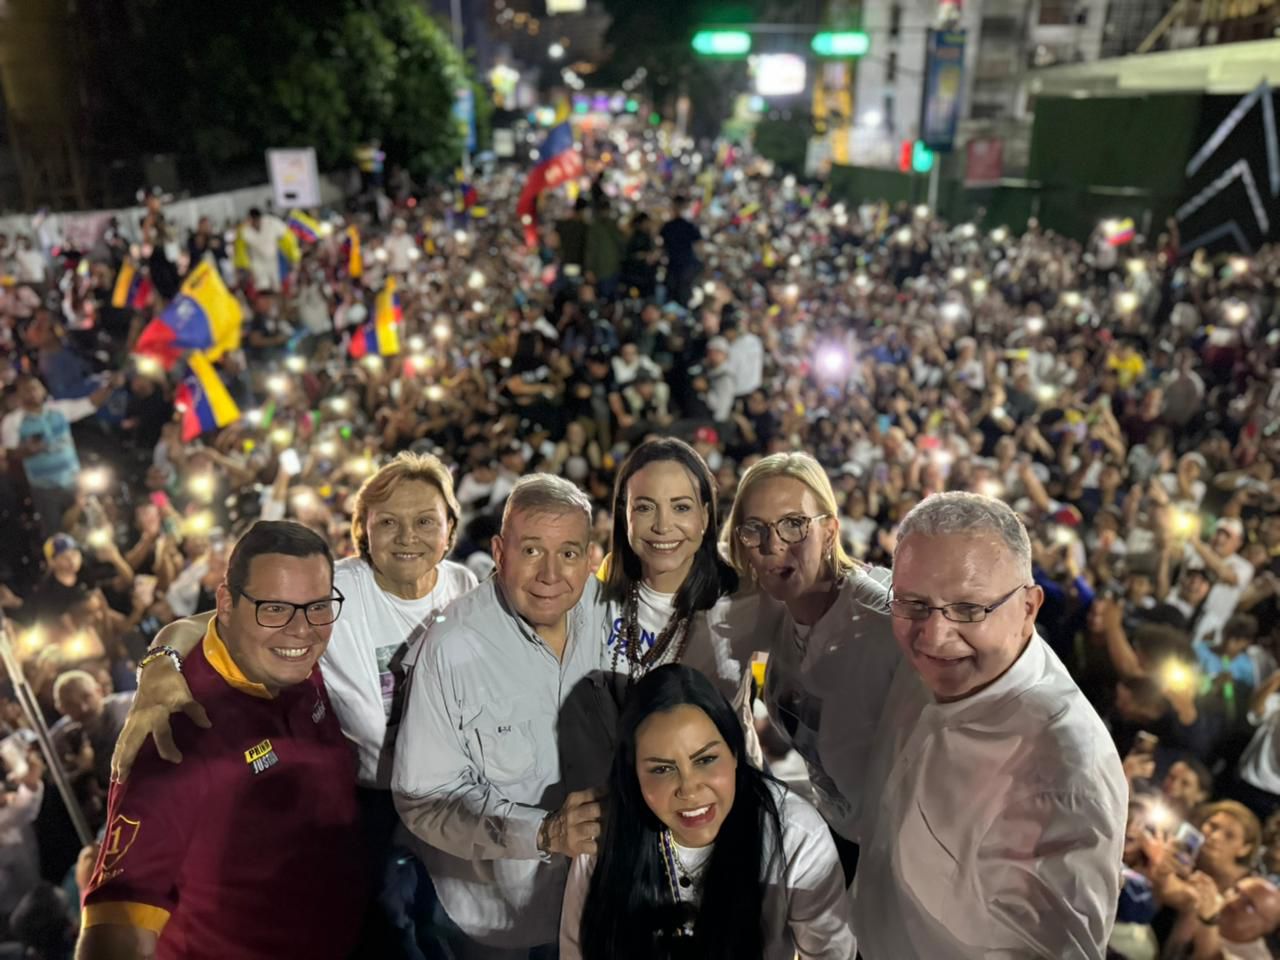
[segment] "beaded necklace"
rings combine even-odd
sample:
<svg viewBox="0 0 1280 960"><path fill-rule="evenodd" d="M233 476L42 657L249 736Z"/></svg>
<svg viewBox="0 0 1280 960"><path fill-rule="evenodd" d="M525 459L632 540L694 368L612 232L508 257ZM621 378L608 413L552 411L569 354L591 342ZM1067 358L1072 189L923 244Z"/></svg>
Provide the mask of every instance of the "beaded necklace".
<svg viewBox="0 0 1280 960"><path fill-rule="evenodd" d="M675 654L672 662L678 662L683 655L688 639L689 617L678 617L674 611L649 650L642 650L642 637L638 622L639 596L639 584L633 581L623 606L623 624L621 634L614 646L612 657L612 667L614 674L618 672L620 651L625 650L629 682L634 682L644 676L647 671L662 661L668 649L675 644Z"/></svg>

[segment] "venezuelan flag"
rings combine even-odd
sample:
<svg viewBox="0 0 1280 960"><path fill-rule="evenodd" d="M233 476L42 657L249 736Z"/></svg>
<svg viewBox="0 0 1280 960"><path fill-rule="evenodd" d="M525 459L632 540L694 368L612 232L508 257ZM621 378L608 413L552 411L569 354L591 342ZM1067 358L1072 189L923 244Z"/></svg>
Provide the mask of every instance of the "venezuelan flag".
<svg viewBox="0 0 1280 960"><path fill-rule="evenodd" d="M354 332L349 348L350 355L357 360L369 355L394 356L401 352L398 326L402 316L402 309L395 288L394 278L390 278L375 300L374 322L364 324Z"/></svg>
<svg viewBox="0 0 1280 960"><path fill-rule="evenodd" d="M233 246L233 267L239 271L247 271L251 270L251 265L247 243L243 236L243 226L237 228L235 239Z"/></svg>
<svg viewBox="0 0 1280 960"><path fill-rule="evenodd" d="M348 240L348 275L352 278L360 278L363 273L363 264L360 235L356 226L352 225L346 229Z"/></svg>
<svg viewBox="0 0 1280 960"><path fill-rule="evenodd" d="M1105 221L1103 225L1104 235L1108 244L1114 247L1122 246L1133 241L1136 235L1136 226L1133 218L1123 218L1125 219Z"/></svg>
<svg viewBox="0 0 1280 960"><path fill-rule="evenodd" d="M196 351L187 360L189 372L177 389L175 397L176 405L182 414L182 438L186 443L205 433L218 429L239 420L241 413L210 361L202 352Z"/></svg>
<svg viewBox="0 0 1280 960"><path fill-rule="evenodd" d="M286 282L301 258L301 249L298 237L293 231L288 230L283 233L278 242L278 264L281 282Z"/></svg>
<svg viewBox="0 0 1280 960"><path fill-rule="evenodd" d="M163 312L144 328L134 348L136 353L154 355L169 369L184 350L204 351L209 361L215 361L226 352L239 348L243 315L239 303L226 287L217 269L210 260L204 260L192 270L184 281L178 295Z"/></svg>
<svg viewBox="0 0 1280 960"><path fill-rule="evenodd" d="M295 210L288 215L287 225L300 241L314 243L318 241L320 236L320 224L313 218L303 211Z"/></svg>
<svg viewBox="0 0 1280 960"><path fill-rule="evenodd" d="M117 275L111 298L111 307L118 309L125 309L131 305L138 288L141 279L136 268L131 261L126 259L122 264Z"/></svg>
<svg viewBox="0 0 1280 960"><path fill-rule="evenodd" d="M581 156L575 148L572 127L568 120L564 119L549 130L539 149L540 162L529 173L517 203L517 215L523 228L526 245L532 247L537 243L536 203L538 196L545 190L567 183L571 184L582 174L584 169Z"/></svg>
<svg viewBox="0 0 1280 960"><path fill-rule="evenodd" d="M402 320L402 309L394 277L390 277L379 294L375 303L375 324L381 327L395 324Z"/></svg>

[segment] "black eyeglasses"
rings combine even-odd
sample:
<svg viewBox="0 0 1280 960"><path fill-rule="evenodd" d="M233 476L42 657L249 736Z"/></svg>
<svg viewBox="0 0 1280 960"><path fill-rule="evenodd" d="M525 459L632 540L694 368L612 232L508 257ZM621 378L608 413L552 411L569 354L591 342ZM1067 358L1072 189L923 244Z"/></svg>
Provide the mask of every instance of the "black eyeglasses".
<svg viewBox="0 0 1280 960"><path fill-rule="evenodd" d="M333 597L304 604L296 604L281 600L261 600L253 597L241 589L240 594L255 604L255 617L258 625L267 628L282 628L290 624L298 611L302 611L308 624L312 626L325 626L333 623L338 619L345 597L335 588Z"/></svg>
<svg viewBox="0 0 1280 960"><path fill-rule="evenodd" d="M737 538L744 546L753 548L761 545L767 533L772 532L782 543L791 544L800 543L807 537L812 521L827 518L830 514L825 513L812 516L790 515L772 523L756 520L748 521L740 525L736 532Z"/></svg>
<svg viewBox="0 0 1280 960"><path fill-rule="evenodd" d="M1029 589L1031 585L1020 585L993 603L985 606L973 603L960 602L937 606L931 606L920 601L891 599L890 610L893 616L902 619L914 621L926 621L933 611L938 611L948 620L959 623L976 623L984 621L989 614L1005 603L1021 590Z"/></svg>

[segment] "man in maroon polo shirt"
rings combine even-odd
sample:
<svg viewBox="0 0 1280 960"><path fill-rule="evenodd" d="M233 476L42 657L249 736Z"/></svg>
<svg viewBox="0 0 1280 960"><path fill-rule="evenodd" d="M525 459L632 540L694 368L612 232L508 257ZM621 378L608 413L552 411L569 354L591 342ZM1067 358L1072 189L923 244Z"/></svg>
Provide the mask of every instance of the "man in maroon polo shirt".
<svg viewBox="0 0 1280 960"><path fill-rule="evenodd" d="M355 946L366 904L366 873L355 796L352 752L335 719L317 666L343 602L333 586L333 559L324 540L298 523L259 521L235 545L204 642L187 659L183 671L195 699L205 707L212 726L202 729L183 716L173 726L174 738L186 761L176 767L162 761L151 742L144 747L127 782L111 786L107 829L94 874L85 894L78 960L215 960L276 960L287 957L344 960Z"/></svg>

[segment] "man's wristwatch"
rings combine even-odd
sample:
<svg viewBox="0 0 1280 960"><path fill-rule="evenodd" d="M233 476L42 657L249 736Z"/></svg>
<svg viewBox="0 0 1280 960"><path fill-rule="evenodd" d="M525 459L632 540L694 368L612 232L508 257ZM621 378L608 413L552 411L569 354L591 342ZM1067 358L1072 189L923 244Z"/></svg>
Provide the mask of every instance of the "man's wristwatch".
<svg viewBox="0 0 1280 960"><path fill-rule="evenodd" d="M168 658L176 670L182 672L183 659L181 653L172 646L164 645L159 645L152 648L147 652L139 663L136 672L137 681L140 686L143 672L148 665L158 660Z"/></svg>

